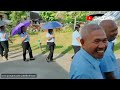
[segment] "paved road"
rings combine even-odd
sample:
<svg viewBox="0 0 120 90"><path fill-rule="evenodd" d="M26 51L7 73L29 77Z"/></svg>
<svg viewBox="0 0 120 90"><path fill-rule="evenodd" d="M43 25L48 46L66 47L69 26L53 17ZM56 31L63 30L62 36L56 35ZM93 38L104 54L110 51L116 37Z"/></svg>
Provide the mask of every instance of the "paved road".
<svg viewBox="0 0 120 90"><path fill-rule="evenodd" d="M24 62L22 59L22 49L19 48L18 50L11 51L11 48L9 54L9 59L8 61L2 60L2 57L0 57L0 73L1 77L0 78L3 79L9 79L11 77L13 80L15 77L19 78L18 74L31 74L29 75L36 74L30 77L32 78L25 76L21 75L22 79L24 76L24 79L69 79L69 69L71 61L69 56L71 55L54 55L55 59L56 59L55 62L49 62L51 63L46 62L45 58L48 53L44 54L38 54L40 55L34 54L34 55L36 59L36 60L31 61L27 62ZM17 74L16 76L10 75L5 75L8 74ZM27 52L27 57L29 60L29 56ZM37 76L37 77L34 76L38 75Z"/></svg>

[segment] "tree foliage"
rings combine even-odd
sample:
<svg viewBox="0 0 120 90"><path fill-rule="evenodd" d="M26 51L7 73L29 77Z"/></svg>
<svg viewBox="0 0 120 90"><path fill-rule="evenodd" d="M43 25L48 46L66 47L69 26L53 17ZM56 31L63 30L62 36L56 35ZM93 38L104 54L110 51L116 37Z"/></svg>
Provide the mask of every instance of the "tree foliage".
<svg viewBox="0 0 120 90"><path fill-rule="evenodd" d="M9 17L12 23L10 24L13 26L15 26L19 23L25 18L27 18L27 12L25 11L11 11Z"/></svg>
<svg viewBox="0 0 120 90"><path fill-rule="evenodd" d="M56 11L42 11L41 10L40 15L45 21L52 21L56 20L55 15L56 15Z"/></svg>

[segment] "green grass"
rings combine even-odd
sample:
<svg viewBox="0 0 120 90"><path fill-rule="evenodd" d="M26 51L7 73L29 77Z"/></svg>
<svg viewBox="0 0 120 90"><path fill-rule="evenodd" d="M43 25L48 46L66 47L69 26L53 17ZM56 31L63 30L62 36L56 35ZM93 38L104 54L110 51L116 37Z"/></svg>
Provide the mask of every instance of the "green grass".
<svg viewBox="0 0 120 90"><path fill-rule="evenodd" d="M118 37L117 38L117 43L116 41L115 46L114 50L115 54L120 54L120 36Z"/></svg>
<svg viewBox="0 0 120 90"><path fill-rule="evenodd" d="M72 32L65 32L67 33L63 32L55 32L56 41L56 45L55 50L54 52L57 54L64 54L68 53L69 54L73 54L73 49L71 45L72 41ZM46 48L46 32L39 32L38 34L34 34L30 35L30 43L34 54L35 53L42 53L44 54L48 52L48 50ZM21 47L21 42L20 37L16 35L16 36L12 38L13 42L13 45L11 46L11 50L17 50L23 47ZM117 43L115 45L115 49L114 47L115 54L120 54L120 37L117 38ZM39 47L38 40L40 40L42 44L41 44L42 46L42 50L43 50L42 52L40 48Z"/></svg>

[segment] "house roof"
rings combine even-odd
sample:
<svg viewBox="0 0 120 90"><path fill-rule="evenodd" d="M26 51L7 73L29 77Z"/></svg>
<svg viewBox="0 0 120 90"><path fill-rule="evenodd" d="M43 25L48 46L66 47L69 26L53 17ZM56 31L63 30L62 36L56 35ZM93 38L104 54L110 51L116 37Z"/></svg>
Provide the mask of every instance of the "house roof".
<svg viewBox="0 0 120 90"><path fill-rule="evenodd" d="M30 19L34 20L39 19L43 18L38 14L40 13L30 12Z"/></svg>

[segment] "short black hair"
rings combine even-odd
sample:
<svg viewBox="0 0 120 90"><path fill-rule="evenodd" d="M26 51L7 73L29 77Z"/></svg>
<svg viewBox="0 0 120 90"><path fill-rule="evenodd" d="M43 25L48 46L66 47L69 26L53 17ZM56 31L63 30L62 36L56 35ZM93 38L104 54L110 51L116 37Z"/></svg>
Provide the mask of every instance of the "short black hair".
<svg viewBox="0 0 120 90"><path fill-rule="evenodd" d="M53 29L48 29L48 33L51 34L53 33Z"/></svg>
<svg viewBox="0 0 120 90"><path fill-rule="evenodd" d="M80 28L80 24L76 24L75 28Z"/></svg>

